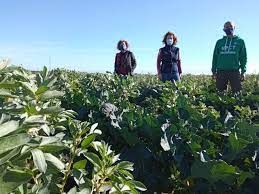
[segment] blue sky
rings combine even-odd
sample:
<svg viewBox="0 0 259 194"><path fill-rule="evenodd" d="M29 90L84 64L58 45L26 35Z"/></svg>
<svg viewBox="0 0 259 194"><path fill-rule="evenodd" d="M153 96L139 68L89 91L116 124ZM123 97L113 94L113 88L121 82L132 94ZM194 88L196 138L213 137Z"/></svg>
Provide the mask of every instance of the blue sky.
<svg viewBox="0 0 259 194"><path fill-rule="evenodd" d="M136 0L66 0L0 0L1 11L0 18L1 29L0 34L0 58L10 57L13 64L21 64L28 69L41 69L44 64L51 68L59 67L92 72L97 72L113 71L114 58L116 51L116 45L119 39L125 39L129 41L131 49L136 56L138 64L136 71L141 73L156 72L156 58L158 50L162 45L161 41L165 32L172 31L177 34L179 41L178 46L181 51L183 73L210 73L212 54L216 40L223 36L222 28L225 21L232 20L237 24L236 33L245 40L248 53L248 73L259 73L259 42L258 38L259 28L259 0L238 1L234 0L219 0L215 1L205 0ZM51 65L49 65L49 57L51 57Z"/></svg>

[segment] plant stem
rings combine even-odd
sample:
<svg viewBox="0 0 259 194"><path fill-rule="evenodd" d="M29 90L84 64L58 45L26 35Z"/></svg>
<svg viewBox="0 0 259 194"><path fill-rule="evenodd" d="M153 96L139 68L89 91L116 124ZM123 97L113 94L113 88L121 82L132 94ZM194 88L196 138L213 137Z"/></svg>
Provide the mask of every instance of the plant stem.
<svg viewBox="0 0 259 194"><path fill-rule="evenodd" d="M65 173L61 189L61 193L65 192L64 191L65 186L68 178L71 172L71 168L75 157L76 155L76 150L78 145L76 144L75 143L71 151L71 152L70 156L71 155L69 163L67 167L67 169Z"/></svg>

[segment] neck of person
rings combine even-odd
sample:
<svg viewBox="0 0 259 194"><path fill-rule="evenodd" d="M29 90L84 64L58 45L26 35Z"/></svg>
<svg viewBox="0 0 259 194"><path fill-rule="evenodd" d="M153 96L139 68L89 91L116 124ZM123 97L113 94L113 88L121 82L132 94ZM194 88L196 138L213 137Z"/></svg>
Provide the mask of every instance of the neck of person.
<svg viewBox="0 0 259 194"><path fill-rule="evenodd" d="M228 38L233 38L234 36L234 34L230 34L232 35L227 35Z"/></svg>

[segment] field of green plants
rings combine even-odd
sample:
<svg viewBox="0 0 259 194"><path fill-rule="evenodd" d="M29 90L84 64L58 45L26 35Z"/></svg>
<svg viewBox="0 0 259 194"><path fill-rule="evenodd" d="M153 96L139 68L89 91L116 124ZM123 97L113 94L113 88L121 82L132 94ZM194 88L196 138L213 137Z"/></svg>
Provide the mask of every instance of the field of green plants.
<svg viewBox="0 0 259 194"><path fill-rule="evenodd" d="M233 95L230 91L225 93L217 93L211 76L201 75L184 75L182 81L178 83L162 83L154 75L138 75L126 78L115 76L111 73L101 74L90 74L56 69L49 72L45 67L41 72L35 73L16 67L4 67L0 72L0 194L10 193L21 194L34 193L49 194L67 193L71 194L100 193L156 193L193 194L255 194L259 192L259 75L248 75L243 83L243 90L241 94Z"/></svg>

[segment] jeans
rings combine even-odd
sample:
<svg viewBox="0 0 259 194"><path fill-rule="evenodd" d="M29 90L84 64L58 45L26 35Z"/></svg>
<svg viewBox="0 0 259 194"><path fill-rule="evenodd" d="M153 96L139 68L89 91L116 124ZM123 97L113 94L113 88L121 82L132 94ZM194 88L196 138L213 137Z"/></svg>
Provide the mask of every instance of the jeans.
<svg viewBox="0 0 259 194"><path fill-rule="evenodd" d="M162 78L162 80L163 82L168 81L174 82L175 81L180 81L180 77L178 72L176 73L163 73L161 74Z"/></svg>

